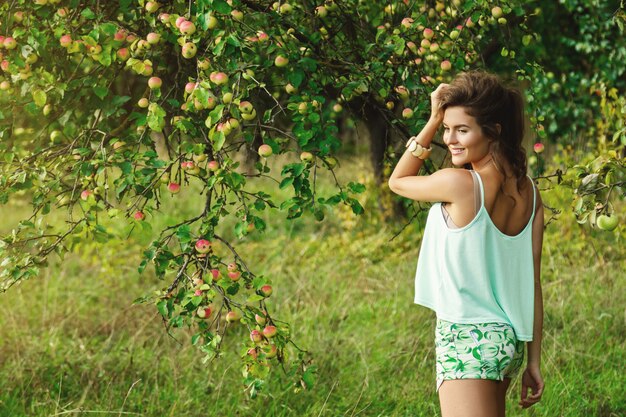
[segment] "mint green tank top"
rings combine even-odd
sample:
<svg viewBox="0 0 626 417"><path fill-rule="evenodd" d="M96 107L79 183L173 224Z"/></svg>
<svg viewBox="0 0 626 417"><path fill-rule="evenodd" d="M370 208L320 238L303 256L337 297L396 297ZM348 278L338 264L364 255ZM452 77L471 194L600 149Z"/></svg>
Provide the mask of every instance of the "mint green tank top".
<svg viewBox="0 0 626 417"><path fill-rule="evenodd" d="M526 226L519 234L512 236L502 233L493 223L484 205L484 190L482 180L477 172L473 171L478 179L480 187L480 208L472 221L464 227L452 229L447 226L439 203L433 204L428 215L417 264L414 302L434 310L438 318L457 323L503 322L512 325L518 339L522 341L532 341L534 312L534 267L532 249L532 224L535 216L536 190L533 182L533 205L532 214Z"/></svg>

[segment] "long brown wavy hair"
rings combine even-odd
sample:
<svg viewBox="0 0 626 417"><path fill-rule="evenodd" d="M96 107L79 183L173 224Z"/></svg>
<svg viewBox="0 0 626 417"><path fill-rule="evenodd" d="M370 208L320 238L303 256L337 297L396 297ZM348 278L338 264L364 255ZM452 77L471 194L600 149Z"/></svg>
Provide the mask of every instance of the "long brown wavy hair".
<svg viewBox="0 0 626 417"><path fill-rule="evenodd" d="M524 102L521 94L518 90L508 87L495 75L480 71L473 71L459 74L441 94L442 108L444 110L449 107L459 106L464 107L467 114L474 117L489 141L496 167L506 178L506 172L503 167L505 161L511 169L513 175L517 180L517 189L521 190L527 171L527 162L526 153L522 145L524 134Z"/></svg>

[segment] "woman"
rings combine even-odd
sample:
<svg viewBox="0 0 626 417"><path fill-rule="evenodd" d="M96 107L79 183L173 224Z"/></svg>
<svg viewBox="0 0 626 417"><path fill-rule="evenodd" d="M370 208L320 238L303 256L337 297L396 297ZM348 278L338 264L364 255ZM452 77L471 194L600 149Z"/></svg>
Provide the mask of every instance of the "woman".
<svg viewBox="0 0 626 417"><path fill-rule="evenodd" d="M460 73L451 84L441 84L431 95L431 116L419 135L411 138L389 181L390 189L399 195L418 201L435 202L429 212L417 266L415 303L434 309L437 316L436 332L437 388L443 417L462 416L500 417L505 415L505 396L510 383L523 363L524 342L527 342L527 365L522 377L521 407L526 408L540 401L544 386L540 366L543 307L540 280L540 267L543 230L543 212L540 194L526 173L526 156L521 145L524 132L523 100L518 92L504 86L496 76L481 72ZM443 141L450 151L452 164L466 169L446 168L426 176L417 175L430 151L430 145L441 124L444 128Z"/></svg>

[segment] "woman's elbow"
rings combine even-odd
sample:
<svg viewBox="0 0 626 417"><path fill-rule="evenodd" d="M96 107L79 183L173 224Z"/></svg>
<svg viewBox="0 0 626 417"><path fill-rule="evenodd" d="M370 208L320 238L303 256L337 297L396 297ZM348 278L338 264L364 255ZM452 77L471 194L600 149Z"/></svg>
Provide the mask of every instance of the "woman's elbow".
<svg viewBox="0 0 626 417"><path fill-rule="evenodd" d="M397 179L396 179L392 177L388 181L388 186L391 191L395 193L397 193L398 188Z"/></svg>

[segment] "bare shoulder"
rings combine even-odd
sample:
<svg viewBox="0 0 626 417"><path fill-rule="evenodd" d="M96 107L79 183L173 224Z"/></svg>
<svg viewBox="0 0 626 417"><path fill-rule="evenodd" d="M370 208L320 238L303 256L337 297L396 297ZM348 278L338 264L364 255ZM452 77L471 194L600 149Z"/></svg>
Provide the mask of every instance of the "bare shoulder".
<svg viewBox="0 0 626 417"><path fill-rule="evenodd" d="M435 202L455 202L465 197L468 192L472 192L473 188L473 182L471 174L468 170L456 168L443 168L430 175L416 176L410 176L399 178L390 183L391 190L402 196L418 201Z"/></svg>

